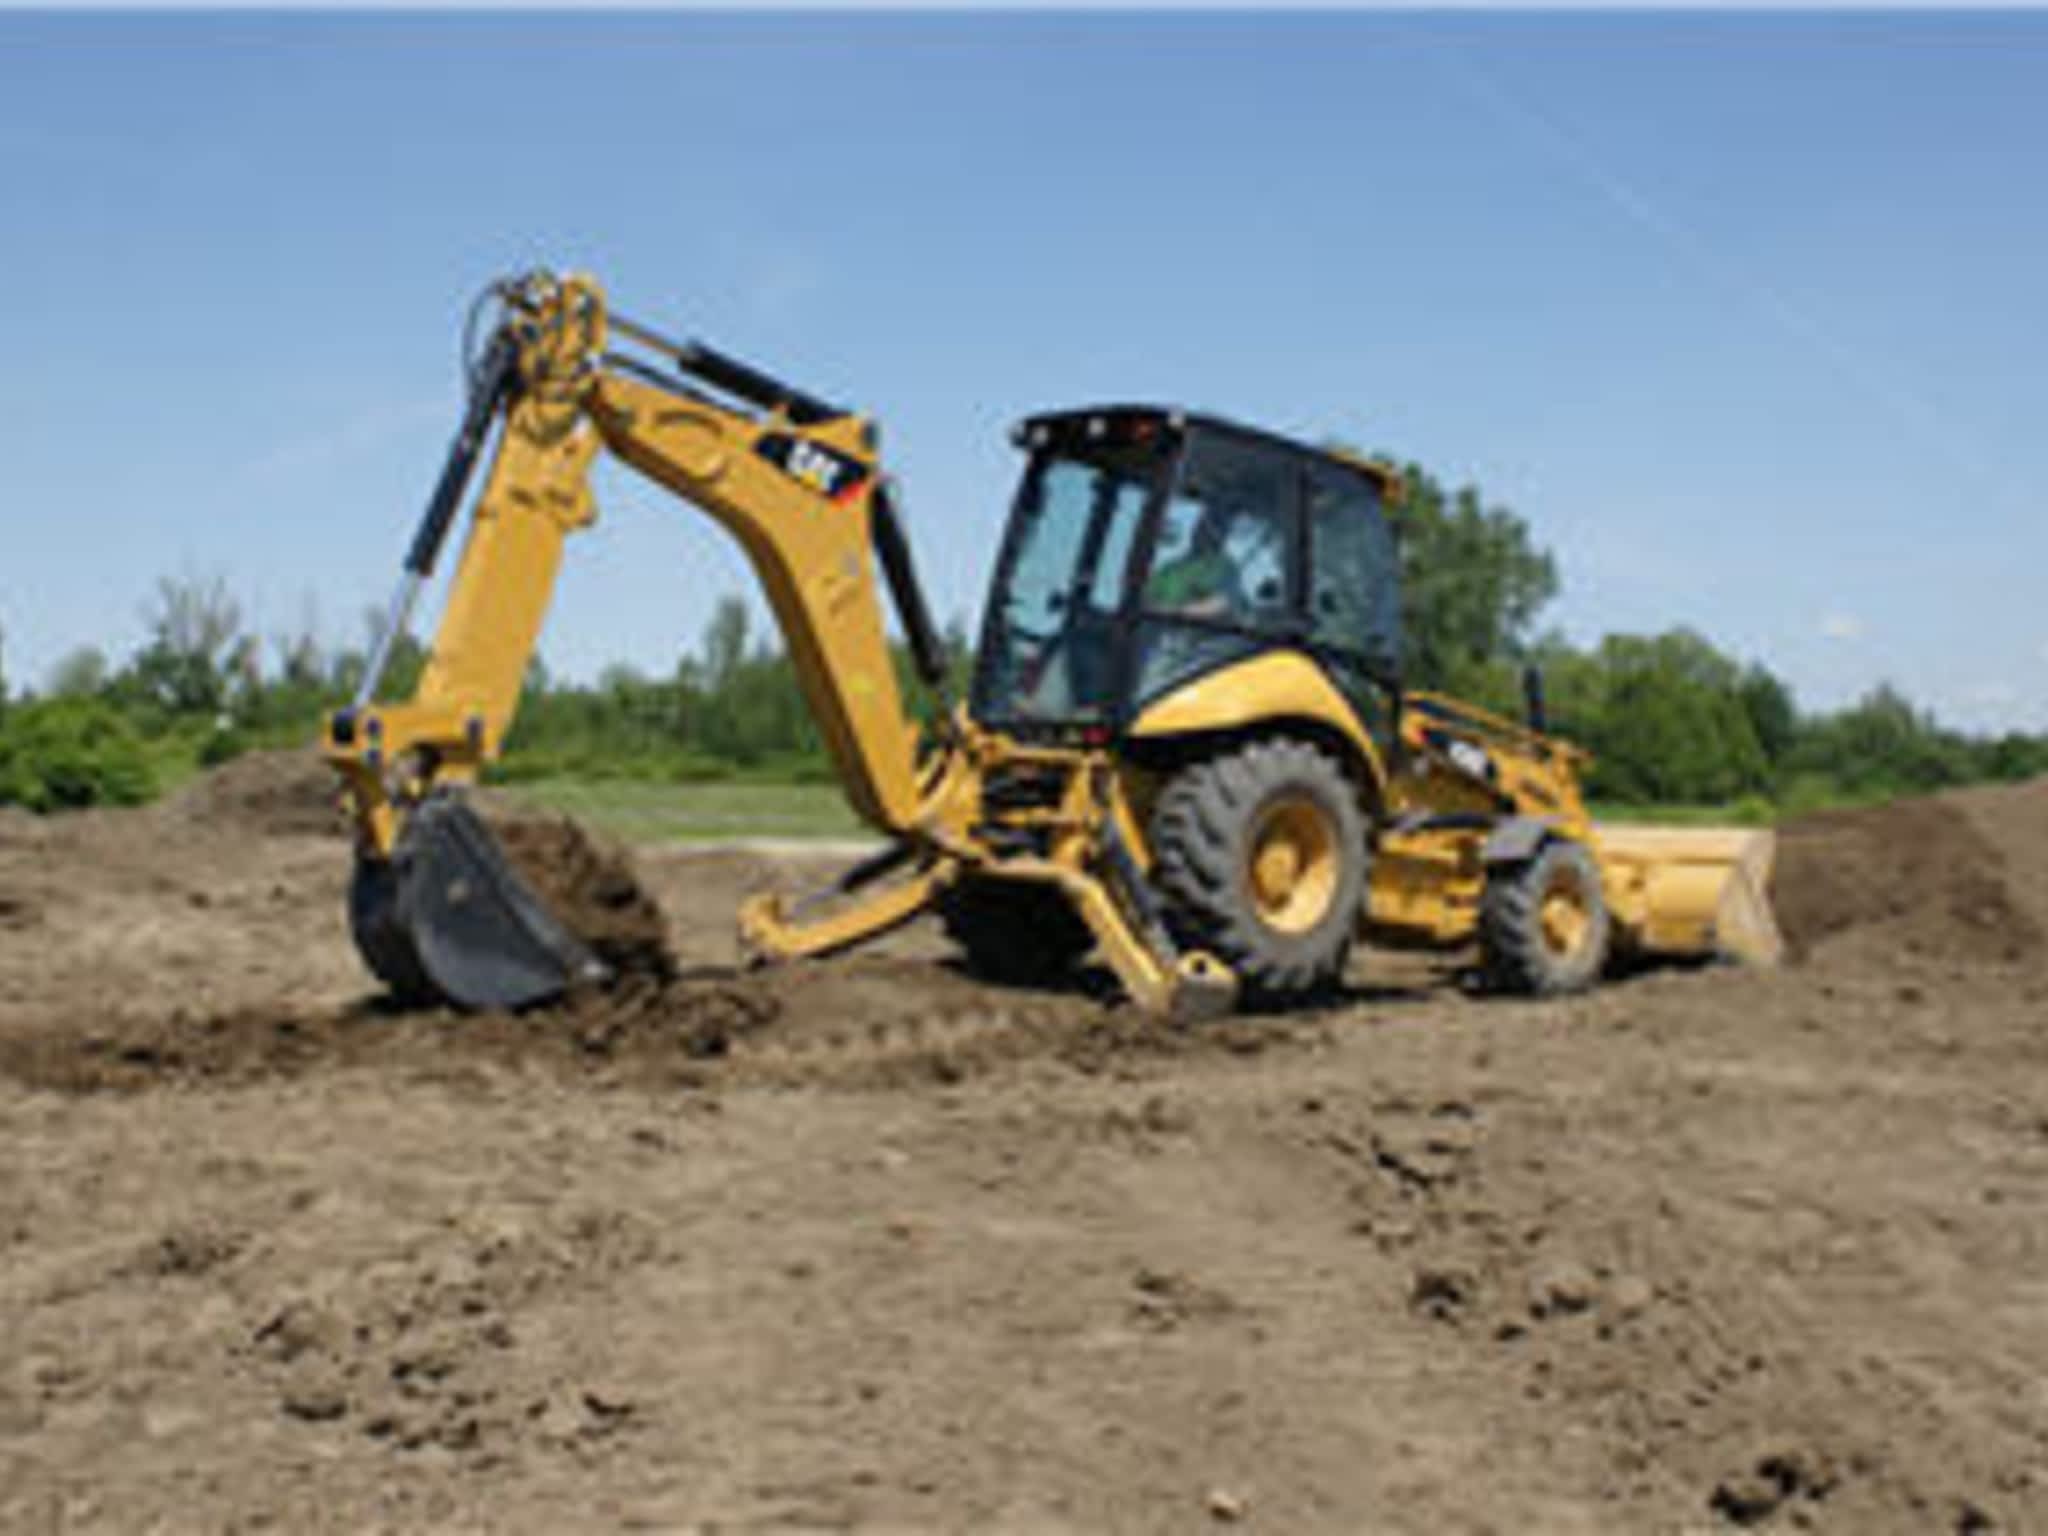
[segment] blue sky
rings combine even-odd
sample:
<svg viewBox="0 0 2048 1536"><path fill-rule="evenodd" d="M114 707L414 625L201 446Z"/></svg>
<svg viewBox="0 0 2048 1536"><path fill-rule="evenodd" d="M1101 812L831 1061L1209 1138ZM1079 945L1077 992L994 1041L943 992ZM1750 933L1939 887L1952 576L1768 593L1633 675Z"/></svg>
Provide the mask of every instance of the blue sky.
<svg viewBox="0 0 2048 1536"><path fill-rule="evenodd" d="M1686 623L1788 677L1806 704L1831 707L1888 678L1960 725L2048 729L2048 16L693 15L622 17L0 17L0 259L13 364L0 379L0 617L9 676L32 683L75 645L128 651L158 575L224 573L265 634L312 622L342 641L384 595L455 418L457 328L470 293L497 272L537 263L595 270L628 313L713 342L877 415L941 611L975 612L1015 467L1003 429L1026 410L1102 398L1171 399L1311 437L1338 435L1410 456L1517 509L1561 559L1565 593L1548 617L1577 639ZM574 676L619 659L662 670L697 637L715 594L752 587L738 554L708 521L611 470L600 479L604 522L574 545L543 653Z"/></svg>

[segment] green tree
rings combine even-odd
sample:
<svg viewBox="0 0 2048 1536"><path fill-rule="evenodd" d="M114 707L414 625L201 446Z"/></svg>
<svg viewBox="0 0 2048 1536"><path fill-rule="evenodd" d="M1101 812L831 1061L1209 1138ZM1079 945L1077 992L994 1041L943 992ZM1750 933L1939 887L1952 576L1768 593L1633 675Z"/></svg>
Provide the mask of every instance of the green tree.
<svg viewBox="0 0 2048 1536"><path fill-rule="evenodd" d="M1610 674L1602 755L1627 797L1662 802L1721 802L1768 787L1769 765L1742 700L1736 666L1695 633L1681 630L1650 638L1612 637L1602 643L1601 659Z"/></svg>
<svg viewBox="0 0 2048 1536"><path fill-rule="evenodd" d="M750 618L744 601L730 596L720 599L705 630L696 674L700 690L689 698L693 744L716 757L751 768L777 758L814 757L822 745L789 656L762 643L750 643Z"/></svg>
<svg viewBox="0 0 2048 1536"><path fill-rule="evenodd" d="M1838 788L1857 795L1892 794L1907 790L1929 790L1963 782L1971 776L1972 760L1967 742L1942 728L1893 685L1884 682L1851 707L1811 722L1793 756L1794 765L1805 773L1823 776Z"/></svg>
<svg viewBox="0 0 2048 1536"><path fill-rule="evenodd" d="M85 645L71 650L53 666L47 680L46 691L55 697L78 697L95 696L103 691L109 682L110 670L106 654L97 646Z"/></svg>
<svg viewBox="0 0 2048 1536"><path fill-rule="evenodd" d="M403 699L415 693L429 657L428 647L410 629L396 637L391 645L377 696L382 699ZM328 692L338 697L352 697L359 686L369 655L373 653L387 619L385 610L375 607L364 608L361 616L366 638L365 649L340 651L327 660Z"/></svg>
<svg viewBox="0 0 2048 1536"><path fill-rule="evenodd" d="M1412 685L1472 695L1498 693L1513 664L1527 653L1534 621L1559 590L1554 558L1536 543L1525 521L1505 507L1487 505L1477 487L1466 486L1450 493L1423 468L1411 464L1404 470L1408 493L1394 517L1400 540L1407 675Z"/></svg>
<svg viewBox="0 0 2048 1536"><path fill-rule="evenodd" d="M306 600L300 624L294 629L280 632L273 637L273 649L277 660L276 681L289 688L319 691L326 687L328 660L320 638L316 603L310 597Z"/></svg>
<svg viewBox="0 0 2048 1536"><path fill-rule="evenodd" d="M242 612L221 575L161 579L143 614L149 640L128 669L129 681L142 698L173 716L213 716L226 709L232 690L245 674L251 652L242 630Z"/></svg>
<svg viewBox="0 0 2048 1536"><path fill-rule="evenodd" d="M2028 736L2022 733L2009 731L1994 739L1982 743L1978 752L1977 775L2008 782L2015 782L2048 773L2048 738Z"/></svg>
<svg viewBox="0 0 2048 1536"><path fill-rule="evenodd" d="M719 599L705 628L701 643L703 675L706 688L714 693L723 689L746 660L749 653L750 621L746 604L739 597L728 595Z"/></svg>
<svg viewBox="0 0 2048 1536"><path fill-rule="evenodd" d="M1790 690L1780 679L1760 664L1752 664L1744 670L1738 684L1738 695L1754 736L1768 763L1775 769L1785 762L1797 740L1800 722L1796 705Z"/></svg>

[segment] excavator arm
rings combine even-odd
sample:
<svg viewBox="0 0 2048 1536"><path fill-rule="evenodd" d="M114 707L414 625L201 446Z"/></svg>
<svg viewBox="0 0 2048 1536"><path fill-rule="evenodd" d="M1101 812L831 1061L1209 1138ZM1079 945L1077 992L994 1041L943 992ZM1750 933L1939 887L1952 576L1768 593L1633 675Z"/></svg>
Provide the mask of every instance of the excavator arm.
<svg viewBox="0 0 2048 1536"><path fill-rule="evenodd" d="M461 792L502 748L552 595L567 538L596 518L589 470L603 451L721 522L744 549L777 618L803 692L851 805L890 845L841 880L841 897L890 873L900 877L828 912L759 897L741 911L742 938L760 953L785 957L822 954L870 937L927 909L951 881L975 874L1054 885L1067 895L1132 996L1151 1010L1187 1014L1220 1011L1233 993L1232 979L1206 953L1178 951L1159 924L1130 851L1131 810L1113 772L1079 771L1048 832L1050 855L1017 856L977 837L985 774L1018 754L955 711L930 752L903 703L880 597L888 589L917 674L939 686L946 663L916 581L872 424L698 343L677 342L609 310L594 280L536 274L493 286L500 312L474 367L466 415L415 537L386 624L354 701L331 718L324 749L350 788L359 834L349 913L359 951L397 995L474 1007L521 1007L607 973L603 964L522 879ZM411 700L379 702L384 666L457 523L476 470L487 462L428 661Z"/></svg>
<svg viewBox="0 0 2048 1536"><path fill-rule="evenodd" d="M437 784L467 782L502 748L554 589L567 537L596 518L588 472L601 449L717 518L745 549L790 646L798 678L854 810L880 831L897 836L913 823L918 803L918 734L900 695L873 571L879 563L920 672L935 681L944 667L876 452L873 426L698 345L674 343L610 314L594 281L536 276L498 286L504 312L475 371L469 411L413 544L383 639L401 632L419 590L432 574L493 428L498 436L424 673L412 701L388 706L375 702L387 647L381 643L354 704L333 718L328 746L354 788L362 838L375 855L390 855L401 809ZM667 377L645 362L608 350L614 328L671 366ZM719 401L692 382L741 395L741 405Z"/></svg>
<svg viewBox="0 0 2048 1536"><path fill-rule="evenodd" d="M458 792L503 748L570 536L596 519L589 470L604 451L715 517L745 549L787 640L803 692L853 808L901 845L945 760L920 762L918 730L904 708L881 609L881 587L889 587L918 672L936 684L945 664L915 577L870 424L699 344L674 342L609 312L594 281L538 274L495 285L500 314L473 369L466 415L408 554L400 585L354 702L331 717L324 749L349 787L359 834L351 919L365 959L399 993L487 1006L533 1002L603 968L520 879ZM453 532L477 469L487 462L428 660L412 699L384 704L377 698L390 653Z"/></svg>

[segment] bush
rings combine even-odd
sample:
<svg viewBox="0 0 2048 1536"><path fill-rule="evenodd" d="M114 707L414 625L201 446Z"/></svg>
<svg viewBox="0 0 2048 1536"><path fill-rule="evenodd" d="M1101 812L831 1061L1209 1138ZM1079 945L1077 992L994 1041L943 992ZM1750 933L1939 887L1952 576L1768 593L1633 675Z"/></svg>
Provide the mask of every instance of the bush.
<svg viewBox="0 0 2048 1536"><path fill-rule="evenodd" d="M128 723L109 706L90 698L56 698L19 705L9 712L0 735L0 803L18 804L39 812L103 805L137 805L152 798L157 788L147 749Z"/></svg>
<svg viewBox="0 0 2048 1536"><path fill-rule="evenodd" d="M204 768L217 767L241 755L250 749L251 744L246 735L237 729L216 725L202 740L198 753L199 765Z"/></svg>

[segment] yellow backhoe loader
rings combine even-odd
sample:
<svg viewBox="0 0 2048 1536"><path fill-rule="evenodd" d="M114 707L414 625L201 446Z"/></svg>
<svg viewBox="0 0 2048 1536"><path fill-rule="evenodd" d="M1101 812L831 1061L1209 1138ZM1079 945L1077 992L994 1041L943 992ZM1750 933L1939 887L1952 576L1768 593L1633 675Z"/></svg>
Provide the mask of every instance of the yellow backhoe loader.
<svg viewBox="0 0 2048 1536"><path fill-rule="evenodd" d="M1778 944L1766 898L1769 834L1596 828L1580 799L1581 753L1544 733L1538 698L1523 724L1401 687L1397 557L1388 511L1401 489L1390 469L1184 410L1117 405L1036 415L1016 429L1026 463L992 581L969 695L922 734L900 694L880 595L886 586L916 675L936 689L946 672L871 423L699 343L672 340L611 310L593 279L536 273L492 285L494 316L471 360L469 403L356 699L330 719L323 750L345 779L358 827L351 924L366 964L399 995L475 1008L525 1007L606 976L605 966L513 870L464 793L505 741L569 535L594 521L588 470L603 450L709 514L736 536L763 585L848 800L887 843L827 892L794 906L760 896L739 914L750 951L772 959L823 955L934 911L979 972L1041 983L1097 954L1140 1007L1182 1017L1295 1002L1331 989L1360 933L1477 946L1500 988L1545 994L1592 984L1615 950L1773 959ZM384 665L468 499L468 484L496 436L424 675L410 701L379 702Z"/></svg>

